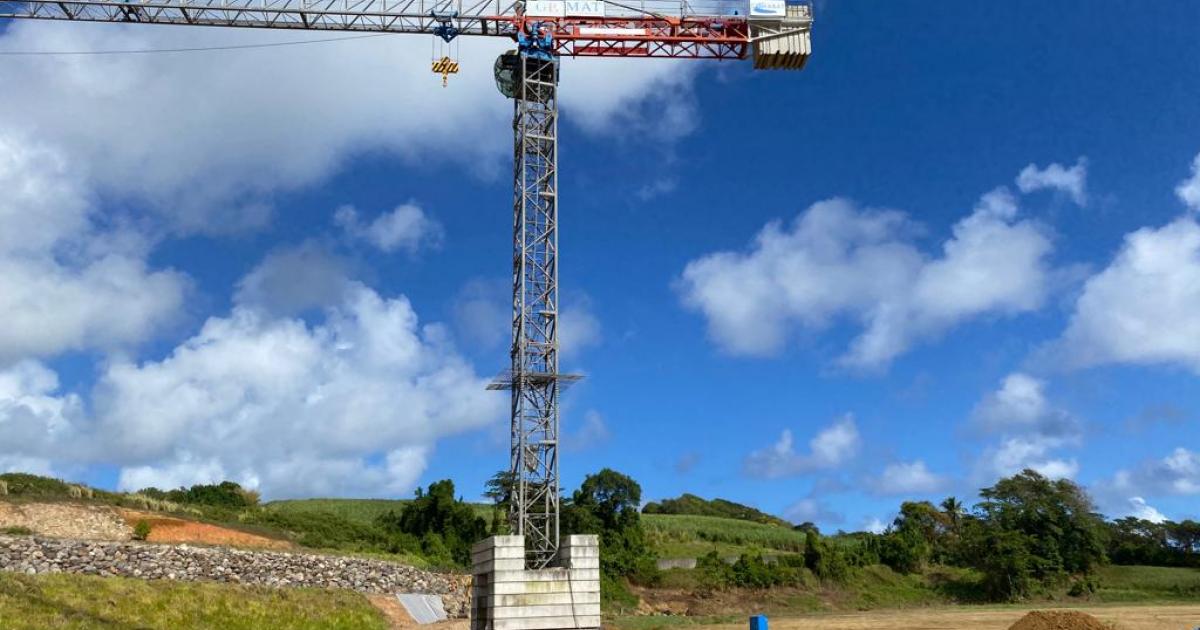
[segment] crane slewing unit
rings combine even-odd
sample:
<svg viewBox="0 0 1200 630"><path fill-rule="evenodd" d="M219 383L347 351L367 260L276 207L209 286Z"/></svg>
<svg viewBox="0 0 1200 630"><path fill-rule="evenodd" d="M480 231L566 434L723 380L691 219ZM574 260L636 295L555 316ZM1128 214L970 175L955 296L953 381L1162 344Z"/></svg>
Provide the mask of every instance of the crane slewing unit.
<svg viewBox="0 0 1200 630"><path fill-rule="evenodd" d="M553 562L559 545L559 395L577 376L559 373L558 314L558 81L560 57L667 58L733 60L752 58L756 69L803 69L811 51L812 7L803 0L310 0L0 0L0 18L334 31L423 34L439 37L447 42L461 35L511 38L517 48L495 60L497 88L513 101L514 167L511 366L488 387L511 391L511 433L510 472L513 485L509 518L512 532L526 537L526 566L537 569ZM443 78L457 70L457 63L445 57L432 65Z"/></svg>

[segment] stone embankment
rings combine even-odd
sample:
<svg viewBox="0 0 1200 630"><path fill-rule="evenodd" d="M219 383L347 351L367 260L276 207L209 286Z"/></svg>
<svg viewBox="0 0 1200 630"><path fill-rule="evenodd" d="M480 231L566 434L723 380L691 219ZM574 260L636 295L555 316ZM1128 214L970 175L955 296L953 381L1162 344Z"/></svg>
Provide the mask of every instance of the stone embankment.
<svg viewBox="0 0 1200 630"><path fill-rule="evenodd" d="M194 581L210 581L279 587L307 587L348 589L366 593L392 593L403 592L441 595L448 615L452 617L466 617L469 609L469 576L434 573L384 561L329 555L243 550L220 547L204 547L125 542L80 541L19 536L0 536L0 569L30 574L67 573Z"/></svg>

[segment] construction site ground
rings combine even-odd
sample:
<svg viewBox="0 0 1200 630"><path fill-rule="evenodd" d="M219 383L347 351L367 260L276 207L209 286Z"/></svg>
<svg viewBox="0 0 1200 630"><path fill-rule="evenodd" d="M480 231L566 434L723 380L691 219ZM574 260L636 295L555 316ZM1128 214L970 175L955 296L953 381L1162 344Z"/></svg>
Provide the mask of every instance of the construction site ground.
<svg viewBox="0 0 1200 630"><path fill-rule="evenodd" d="M1045 607L965 607L952 607L903 610L884 610L864 612L771 617L768 624L773 630L1007 630L1033 610L1045 610ZM1114 630L1191 630L1200 626L1200 603L1183 605L1085 606L1070 609L1087 613ZM619 626L644 630L677 626L681 620L661 617L617 622ZM747 624L745 619L717 624L695 624L685 621L687 630L744 630ZM1090 630L1090 626L1049 626L1044 630Z"/></svg>

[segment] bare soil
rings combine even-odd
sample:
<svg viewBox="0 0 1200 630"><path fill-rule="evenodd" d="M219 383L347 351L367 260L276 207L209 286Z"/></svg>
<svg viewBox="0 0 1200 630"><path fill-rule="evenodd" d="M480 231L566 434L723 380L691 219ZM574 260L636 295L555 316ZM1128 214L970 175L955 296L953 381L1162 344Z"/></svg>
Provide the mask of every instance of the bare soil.
<svg viewBox="0 0 1200 630"><path fill-rule="evenodd" d="M839 614L825 614L795 617L774 617L770 619L770 628L776 630L1025 630L1026 626L1015 625L1031 611L1027 608L1006 608L986 609L963 607L927 609L900 610ZM1188 630L1200 626L1200 604L1181 605L1107 606L1083 607L1071 610L1085 613L1100 622L1100 626L1028 626L1040 629L1078 629L1103 628L1107 630ZM740 622L735 624L688 626L688 630L744 630L746 623Z"/></svg>
<svg viewBox="0 0 1200 630"><path fill-rule="evenodd" d="M112 507L64 503L18 503L0 502L0 527L24 527L41 536L89 540L129 540L133 530Z"/></svg>
<svg viewBox="0 0 1200 630"><path fill-rule="evenodd" d="M155 513L143 512L121 508L118 513L131 531L138 521L145 520L150 524L151 530L147 541L162 543L182 543L285 550L294 548L290 542L210 524L186 520Z"/></svg>
<svg viewBox="0 0 1200 630"><path fill-rule="evenodd" d="M1009 630L1111 630L1114 626L1102 622L1090 615L1080 611L1034 611L1027 614L1010 627Z"/></svg>

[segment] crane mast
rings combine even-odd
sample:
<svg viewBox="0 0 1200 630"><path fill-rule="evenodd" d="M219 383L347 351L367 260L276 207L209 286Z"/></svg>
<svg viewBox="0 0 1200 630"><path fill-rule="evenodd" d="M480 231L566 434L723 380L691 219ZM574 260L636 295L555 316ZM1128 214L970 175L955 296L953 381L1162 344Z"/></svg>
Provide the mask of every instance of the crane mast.
<svg viewBox="0 0 1200 630"><path fill-rule="evenodd" d="M513 100L514 171L511 365L488 389L510 390L511 416L510 478L513 485L509 519L512 532L526 537L526 567L538 570L554 561L560 539L559 426L559 395L579 377L559 372L557 97L560 57L744 59L752 55L756 69L803 69L810 53L811 6L803 0L458 0L0 0L0 18L284 29L426 34L449 40L460 35L504 37L517 42L517 50L501 55L495 66L498 89ZM447 75L447 59L434 63L434 71Z"/></svg>

